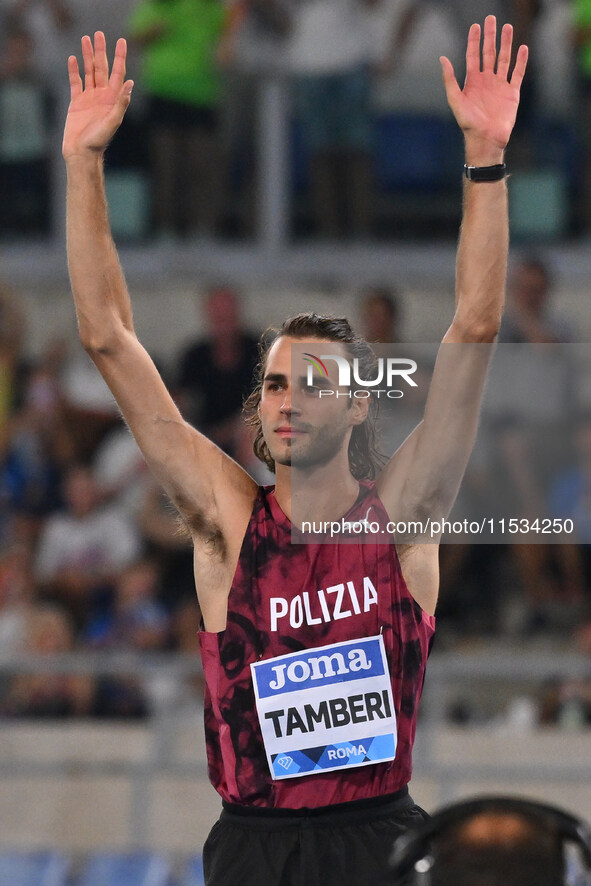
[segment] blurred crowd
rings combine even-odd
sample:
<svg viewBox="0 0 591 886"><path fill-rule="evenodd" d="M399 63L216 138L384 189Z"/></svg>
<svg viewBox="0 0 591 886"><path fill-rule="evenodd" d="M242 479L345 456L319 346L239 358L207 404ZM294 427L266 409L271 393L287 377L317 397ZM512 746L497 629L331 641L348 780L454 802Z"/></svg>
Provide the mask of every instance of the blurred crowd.
<svg viewBox="0 0 591 886"><path fill-rule="evenodd" d="M446 119L438 65L441 51L452 57L461 78L460 50L469 24L491 11L515 24L518 42L531 43L532 58L511 162L523 169L581 170L571 194L574 230L589 231L588 164L571 161L590 155L591 2L587 0L453 0L138 0L117 3L118 16L131 47L137 90L131 112L110 149L109 168L144 171L151 185L149 233L164 241L253 233L257 187L258 101L263 84L279 77L290 98L292 179L295 198L304 190L304 231L320 237L368 237L378 232L377 122L388 136L386 166L394 182L403 157L420 153L411 139L442 131L416 128L416 117ZM0 285L0 649L3 655L42 654L79 650L180 651L196 655L199 621L188 536L176 514L155 485L105 386L83 353L56 339L34 360L29 354L26 320L18 296ZM508 313L500 337L507 356L493 372L483 414L482 431L458 502L458 516L572 519L578 532L563 543L475 544L469 538L441 546L442 591L438 614L443 642L469 636L555 636L591 655L591 420L588 366L579 366L575 333L552 306L552 269L533 253L516 262L510 277ZM65 58L96 23L96 7L66 0L1 0L0 15L0 238L49 233L51 213L51 175L66 90ZM171 365L159 366L184 415L262 482L273 482L252 455L251 440L239 414L258 354L237 291L220 285L207 292L198 308L208 330L184 344ZM0 679L0 716L144 716L149 705L141 686L133 679L4 674ZM358 296L363 335L373 342L405 342L403 301L395 291L372 287ZM591 688L586 683L550 686L538 713L542 722L556 722L576 708L580 722L591 723ZM384 445L390 452L418 422L425 402L418 395L382 417ZM454 186L458 189L462 148L452 161ZM435 204L419 175L416 183L427 206ZM512 345L520 345L512 375Z"/></svg>
<svg viewBox="0 0 591 886"><path fill-rule="evenodd" d="M147 181L149 211L142 233L168 242L183 237L193 240L253 235L261 170L257 169L262 89L270 81L281 82L288 121L288 172L292 197L292 233L315 237L364 239L391 233L392 207L412 208L417 197L430 236L442 229L442 219L457 221L449 206L457 206L462 149L445 106L438 59L442 53L453 59L461 80L465 39L469 24L491 12L515 25L516 41L531 44L531 59L510 159L513 168L549 172L569 205L569 233L588 231L587 166L591 112L588 107L591 41L591 14L587 0L396 0L128 0L96 6L81 0L3 0L0 8L0 182L5 199L0 208L0 238L48 233L51 222L51 163L58 163L59 135L67 92L66 56L78 52L80 35L102 26L112 40L115 19L130 46L130 74L137 83L131 111L110 150L108 166ZM410 210L395 232L412 230ZM446 206L438 215L435 194Z"/></svg>
<svg viewBox="0 0 591 886"><path fill-rule="evenodd" d="M188 532L151 477L102 380L80 347L71 348L62 341L47 341L44 352L32 359L27 349L27 324L18 295L5 286L0 289L0 649L3 656L82 651L180 652L196 655L200 615L196 599ZM486 544L452 536L441 548L442 588L438 616L441 649L469 638L512 638L520 642L547 637L590 654L591 594L591 418L584 397L591 368L579 365L575 333L553 307L551 269L534 254L517 258L510 274L509 301L499 348L504 357L493 366L478 442L453 518L514 517L572 520L577 531L563 537L520 536L518 545L493 536ZM183 414L247 469L260 483L273 482L272 475L253 457L250 433L240 413L258 357L257 339L249 330L239 291L217 285L196 297L196 314L206 322L179 347L172 364L159 367ZM144 689L134 678L42 675L11 676L5 671L0 679L0 716L62 716L141 717L150 710ZM405 343L403 300L395 290L374 286L359 293L360 330L372 343ZM434 349L418 353L420 383L415 394L384 410L381 420L383 452L392 452L421 418ZM557 683L550 685L537 713L543 722L556 722L576 708L580 724L591 723L591 686Z"/></svg>

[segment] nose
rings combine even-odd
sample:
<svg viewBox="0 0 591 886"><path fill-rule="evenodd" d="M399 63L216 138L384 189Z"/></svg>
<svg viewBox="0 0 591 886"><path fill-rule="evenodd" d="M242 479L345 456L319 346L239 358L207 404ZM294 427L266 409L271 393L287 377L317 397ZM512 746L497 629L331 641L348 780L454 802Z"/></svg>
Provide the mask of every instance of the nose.
<svg viewBox="0 0 591 886"><path fill-rule="evenodd" d="M285 390L283 402L280 408L280 412L285 415L289 416L295 413L300 413L301 411L296 397L292 393L292 389L290 385Z"/></svg>

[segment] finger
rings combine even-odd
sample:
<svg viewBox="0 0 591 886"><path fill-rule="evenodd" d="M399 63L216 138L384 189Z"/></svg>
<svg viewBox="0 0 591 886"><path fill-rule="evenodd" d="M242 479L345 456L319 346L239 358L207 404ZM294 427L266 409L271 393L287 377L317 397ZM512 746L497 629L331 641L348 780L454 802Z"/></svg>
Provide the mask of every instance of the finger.
<svg viewBox="0 0 591 886"><path fill-rule="evenodd" d="M446 57L441 57L440 60L442 67L443 80L447 98L450 107L452 107L456 100L461 94L461 90L458 84L451 61Z"/></svg>
<svg viewBox="0 0 591 886"><path fill-rule="evenodd" d="M92 43L89 36L84 36L81 41L84 66L84 88L89 89L94 88L95 84L94 69L94 53Z"/></svg>
<svg viewBox="0 0 591 886"><path fill-rule="evenodd" d="M509 24L505 24L502 29L499 53L497 63L497 73L504 78L507 78L509 68L511 59L513 32L513 27Z"/></svg>
<svg viewBox="0 0 591 886"><path fill-rule="evenodd" d="M126 69L126 63L127 45L124 38L119 38L116 45L115 54L111 73L110 84L119 91L124 82Z"/></svg>
<svg viewBox="0 0 591 886"><path fill-rule="evenodd" d="M474 23L470 28L468 36L466 55L466 76L480 72L480 44L481 30L479 24Z"/></svg>
<svg viewBox="0 0 591 886"><path fill-rule="evenodd" d="M82 93L82 81L79 72L78 62L76 57L72 55L68 59L68 70L70 86L70 99L72 100L77 96Z"/></svg>
<svg viewBox="0 0 591 886"><path fill-rule="evenodd" d="M527 65L528 55L528 47L525 45L521 45L518 51L515 66L511 77L510 84L518 89L520 89Z"/></svg>
<svg viewBox="0 0 591 886"><path fill-rule="evenodd" d="M95 85L99 88L103 88L107 86L109 75L105 36L103 32L97 31L94 38L94 65Z"/></svg>
<svg viewBox="0 0 591 886"><path fill-rule="evenodd" d="M120 125L131 100L131 95L134 84L133 80L127 80L122 86L117 97L117 100L110 115L114 130Z"/></svg>
<svg viewBox="0 0 591 886"><path fill-rule="evenodd" d="M496 60L496 19L494 15L490 15L486 17L484 25L484 34L482 54L482 71L494 71Z"/></svg>

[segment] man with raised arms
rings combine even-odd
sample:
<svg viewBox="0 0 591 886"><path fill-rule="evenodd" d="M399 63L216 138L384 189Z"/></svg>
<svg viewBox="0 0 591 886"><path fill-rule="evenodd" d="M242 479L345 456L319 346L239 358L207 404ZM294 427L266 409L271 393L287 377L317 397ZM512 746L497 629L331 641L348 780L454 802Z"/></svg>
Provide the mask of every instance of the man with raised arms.
<svg viewBox="0 0 591 886"><path fill-rule="evenodd" d="M177 507L193 536L196 587L203 618L200 640L206 683L205 720L210 778L225 806L203 849L208 886L372 883L386 877L389 852L396 836L425 816L408 795L417 710L434 623L438 584L437 544L425 544L423 536L342 543L292 543L292 520L360 522L368 519L382 527L393 521L442 520L452 506L473 443L490 348L497 335L503 307L508 247L508 217L504 154L515 120L528 49L520 46L511 72L512 27L504 25L497 53L496 19L489 15L483 29L473 24L468 37L466 82L460 89L449 60L441 58L447 100L465 137L464 214L457 255L457 296L454 316L436 361L423 421L379 472L372 456L372 417L367 398L319 398L300 352L332 352L371 369L371 351L344 320L304 314L286 321L263 356L260 375L247 405L247 419L256 429L255 452L276 472L276 487L259 488L245 471L183 419L134 330L131 305L110 232L103 184L103 155L129 104L133 82L125 79L126 42L119 39L110 71L103 33L82 39L83 81L75 57L69 59L71 99L62 146L68 172L67 219L68 260L81 340L108 384L151 469Z"/></svg>

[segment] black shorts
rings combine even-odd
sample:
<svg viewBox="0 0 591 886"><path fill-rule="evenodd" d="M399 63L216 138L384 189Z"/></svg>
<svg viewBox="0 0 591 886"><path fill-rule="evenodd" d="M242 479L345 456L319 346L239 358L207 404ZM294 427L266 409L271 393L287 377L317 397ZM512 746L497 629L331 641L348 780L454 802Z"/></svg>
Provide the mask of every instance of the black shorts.
<svg viewBox="0 0 591 886"><path fill-rule="evenodd" d="M394 794L383 797L309 810L271 810L225 804L220 818L213 827L204 847L203 858L206 886L334 886L382 886L392 882L388 876L389 860L395 839L409 829L420 825L428 816L411 798L406 788Z"/></svg>

